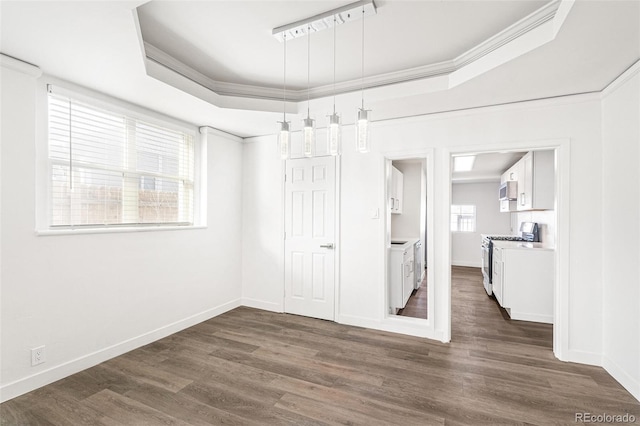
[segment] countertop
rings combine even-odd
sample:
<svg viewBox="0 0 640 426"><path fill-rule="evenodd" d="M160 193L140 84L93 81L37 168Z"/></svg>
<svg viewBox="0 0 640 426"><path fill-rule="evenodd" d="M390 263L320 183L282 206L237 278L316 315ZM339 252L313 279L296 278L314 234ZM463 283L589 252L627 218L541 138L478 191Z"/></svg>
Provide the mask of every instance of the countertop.
<svg viewBox="0 0 640 426"><path fill-rule="evenodd" d="M406 241L406 243L404 244L391 244L391 249L394 250L404 250L412 246L418 241L420 240L419 238L415 237L411 238L401 237L394 237L390 239L392 240L390 241Z"/></svg>
<svg viewBox="0 0 640 426"><path fill-rule="evenodd" d="M537 243L518 241L504 241L494 240L493 243L494 247L506 249L512 249L535 250L543 250L554 251L555 248L544 243Z"/></svg>

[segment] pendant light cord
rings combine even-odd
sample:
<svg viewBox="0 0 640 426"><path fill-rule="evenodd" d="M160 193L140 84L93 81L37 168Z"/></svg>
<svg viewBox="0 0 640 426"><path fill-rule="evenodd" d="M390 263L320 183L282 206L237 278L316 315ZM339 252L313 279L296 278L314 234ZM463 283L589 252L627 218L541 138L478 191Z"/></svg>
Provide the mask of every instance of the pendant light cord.
<svg viewBox="0 0 640 426"><path fill-rule="evenodd" d="M333 39L333 113L335 116L335 106L336 92L335 87L336 83L336 31L337 21L335 16L334 14Z"/></svg>
<svg viewBox="0 0 640 426"><path fill-rule="evenodd" d="M308 65L307 69L308 73L308 86L307 90L308 104L308 113L307 118L310 118L310 112L309 114L310 106L310 35L311 37L310 24L308 27L308 53L307 57L308 61Z"/></svg>
<svg viewBox="0 0 640 426"><path fill-rule="evenodd" d="M364 56L365 36L364 38L365 32L365 9L363 4L362 11L362 44L361 67L361 96L362 108L364 111Z"/></svg>
<svg viewBox="0 0 640 426"><path fill-rule="evenodd" d="M286 123L286 56L287 52L286 45L286 34L284 34L283 37L284 41L283 70L283 117L283 123Z"/></svg>

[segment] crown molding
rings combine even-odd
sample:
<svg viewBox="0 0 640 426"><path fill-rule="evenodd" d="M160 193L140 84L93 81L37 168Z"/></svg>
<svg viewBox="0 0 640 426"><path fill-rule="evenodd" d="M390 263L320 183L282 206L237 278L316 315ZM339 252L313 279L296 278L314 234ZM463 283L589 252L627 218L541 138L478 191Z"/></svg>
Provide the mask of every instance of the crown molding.
<svg viewBox="0 0 640 426"><path fill-rule="evenodd" d="M601 91L601 98L605 98L614 92L632 78L636 75L640 73L640 59L628 68Z"/></svg>
<svg viewBox="0 0 640 426"><path fill-rule="evenodd" d="M531 14L451 60L337 83L298 90L286 89L287 104L298 103L311 99L316 99L356 92L361 90L380 89L393 85L406 86L424 92L431 92L449 89L478 76L498 66L553 40L573 5L574 0L553 0ZM283 89L271 87L224 82L216 80L190 67L156 46L142 39L147 74L183 90L189 86L188 82L180 82L174 78L166 79L166 73L159 72L158 67L164 67L212 92L210 95L191 93L221 107L229 107L230 104L237 108L247 109L255 107L256 103L242 107L243 99L261 100L270 103L283 100ZM295 111L295 106L287 105L288 112ZM240 98L235 102L230 102L228 98ZM149 61L153 62L156 66L150 68Z"/></svg>
<svg viewBox="0 0 640 426"><path fill-rule="evenodd" d="M39 78L42 74L42 70L37 66L10 56L0 52L0 66L3 68L11 69L28 75L35 78Z"/></svg>

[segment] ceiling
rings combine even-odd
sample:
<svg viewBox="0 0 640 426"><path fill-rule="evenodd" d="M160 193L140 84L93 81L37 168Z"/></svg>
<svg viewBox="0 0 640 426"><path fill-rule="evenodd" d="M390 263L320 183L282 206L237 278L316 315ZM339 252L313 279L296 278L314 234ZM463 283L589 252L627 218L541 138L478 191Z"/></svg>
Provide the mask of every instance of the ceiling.
<svg viewBox="0 0 640 426"><path fill-rule="evenodd" d="M348 4L352 1L247 2L239 1L193 2L151 1L137 8L143 39L188 66L217 81L270 87L281 89L283 82L283 45L271 35L271 29ZM386 1L376 0L377 14L365 19L365 76L377 75L442 62L456 57L545 5L547 1ZM361 20L336 26L336 78L338 82L360 79L361 75ZM332 84L333 75L333 30L325 30L310 35L310 83L312 87ZM287 42L287 80L290 88L303 89L307 88L307 36Z"/></svg>
<svg viewBox="0 0 640 426"><path fill-rule="evenodd" d="M281 85L283 45L270 35L273 28L346 4L351 1L232 1L71 1L0 1L0 49L3 53L38 66L47 74L178 118L196 125L206 125L243 137L271 134L282 115ZM545 1L465 1L431 0L402 1L378 0L377 14L366 19L365 70L365 102L376 120L597 91L601 90L640 58L640 1L577 0L566 14L508 35L504 30L550 4ZM353 89L360 84L361 20L337 26L336 77L340 91L335 103L346 124L352 124L361 94ZM312 34L310 80L312 92L311 114L323 118L331 107L332 57L332 30ZM294 132L300 128L299 120L306 111L306 37L287 42L289 90L295 98L286 105ZM148 58L154 46L179 69L214 83L214 90ZM525 34L531 36L553 20L553 31L537 34L535 47L518 47L512 56L494 54L504 46L516 46ZM454 61L477 47L490 46L479 60ZM231 91L249 90L248 95L216 93L218 86ZM478 67L487 60L493 60L490 66Z"/></svg>
<svg viewBox="0 0 640 426"><path fill-rule="evenodd" d="M525 155L527 152L510 152L502 153L497 152L493 153L488 153L476 154L472 170L463 172L452 172L452 183L472 183L495 182L499 182L501 175Z"/></svg>

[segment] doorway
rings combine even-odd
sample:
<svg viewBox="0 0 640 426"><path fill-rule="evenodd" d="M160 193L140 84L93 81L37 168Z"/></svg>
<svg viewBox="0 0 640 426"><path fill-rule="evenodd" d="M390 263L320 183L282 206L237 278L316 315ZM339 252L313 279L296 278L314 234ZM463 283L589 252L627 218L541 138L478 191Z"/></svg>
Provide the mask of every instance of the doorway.
<svg viewBox="0 0 640 426"><path fill-rule="evenodd" d="M284 312L334 321L335 317L335 266L336 262L335 249L336 223L336 157L315 157L287 160L285 166L285 279Z"/></svg>
<svg viewBox="0 0 640 426"><path fill-rule="evenodd" d="M471 150L463 148L446 151L446 157L450 160L446 164L443 177L448 181L451 189L453 178L453 157L469 155L474 153L478 154L541 151L550 151L554 153L552 182L555 196L555 203L553 211L547 211L546 214L553 217L555 225L554 235L555 241L552 257L555 268L553 272L552 295L553 300L552 331L552 347L555 356L561 360L566 360L568 349L568 308L569 304L568 287L569 253L568 249L569 237L568 231L569 211L567 207L570 197L569 175L570 161L569 139L556 139L531 142L500 144L483 147L475 147ZM448 281L449 291L445 295L447 300L443 307L447 310L445 318L449 320L445 336L445 341L451 341L452 300L453 290L451 268L454 259L449 254L444 277ZM441 224L451 220L451 205L455 203L450 190L446 197L447 205L440 210L443 214ZM520 231L519 224L521 217L514 221L514 233ZM450 254L452 248L449 242L446 248ZM532 214L525 212L518 212L519 216Z"/></svg>

